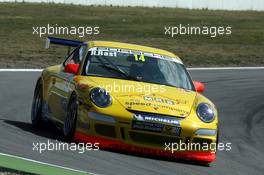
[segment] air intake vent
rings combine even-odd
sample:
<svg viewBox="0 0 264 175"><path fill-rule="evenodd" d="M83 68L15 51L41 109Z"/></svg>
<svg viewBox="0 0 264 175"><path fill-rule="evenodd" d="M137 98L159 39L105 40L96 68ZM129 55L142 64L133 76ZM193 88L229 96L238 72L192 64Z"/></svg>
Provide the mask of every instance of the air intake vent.
<svg viewBox="0 0 264 175"><path fill-rule="evenodd" d="M159 146L164 147L165 143L178 143L180 140L181 139L176 137L162 136L151 134L135 132L131 131L132 132L129 132L130 137L133 141L144 144Z"/></svg>
<svg viewBox="0 0 264 175"><path fill-rule="evenodd" d="M116 138L116 134L115 127L113 126L111 126L103 124L95 124L95 130L98 134L109 137Z"/></svg>

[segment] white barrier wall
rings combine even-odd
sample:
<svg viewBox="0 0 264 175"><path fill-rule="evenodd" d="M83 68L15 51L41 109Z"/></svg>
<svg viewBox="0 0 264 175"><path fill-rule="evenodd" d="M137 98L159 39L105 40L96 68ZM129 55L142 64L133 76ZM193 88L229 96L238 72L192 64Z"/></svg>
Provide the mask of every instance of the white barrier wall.
<svg viewBox="0 0 264 175"><path fill-rule="evenodd" d="M92 5L100 5L104 6L105 5L110 6L108 5L119 6L132 6L155 7L169 7L173 8L178 7L178 8L197 9L223 10L247 10L264 11L264 0L0 0L0 2L47 2L62 3L69 4Z"/></svg>

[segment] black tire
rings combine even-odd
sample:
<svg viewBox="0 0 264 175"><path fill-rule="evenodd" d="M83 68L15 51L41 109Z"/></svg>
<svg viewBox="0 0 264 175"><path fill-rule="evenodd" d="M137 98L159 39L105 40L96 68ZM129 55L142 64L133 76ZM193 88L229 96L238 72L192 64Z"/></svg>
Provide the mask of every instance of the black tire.
<svg viewBox="0 0 264 175"><path fill-rule="evenodd" d="M43 95L43 91L42 84L41 80L38 80L38 81L35 88L34 93L32 105L31 114L31 121L34 126L40 126L42 123L42 111Z"/></svg>
<svg viewBox="0 0 264 175"><path fill-rule="evenodd" d="M69 102L67 109L66 115L64 120L63 131L64 136L66 141L73 141L76 128L77 110L78 112L77 96L74 94L72 94L72 95Z"/></svg>

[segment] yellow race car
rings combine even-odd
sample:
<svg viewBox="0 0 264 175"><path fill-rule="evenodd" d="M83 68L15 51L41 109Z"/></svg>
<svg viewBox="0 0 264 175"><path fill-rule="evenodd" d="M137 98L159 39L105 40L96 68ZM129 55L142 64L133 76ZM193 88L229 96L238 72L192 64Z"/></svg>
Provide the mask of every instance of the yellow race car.
<svg viewBox="0 0 264 175"><path fill-rule="evenodd" d="M126 151L163 156L179 159L185 159L208 163L214 161L218 140L218 116L216 108L213 103L201 94L204 89L204 85L198 81L193 81L179 57L172 53L164 50L143 46L117 42L93 41L85 42L49 37L46 44L48 48L50 44L57 44L74 48L61 65L52 66L44 69L36 84L32 107L31 119L34 126L39 126L46 120L54 122L63 132L66 139L70 141L97 143L100 148L115 149Z"/></svg>

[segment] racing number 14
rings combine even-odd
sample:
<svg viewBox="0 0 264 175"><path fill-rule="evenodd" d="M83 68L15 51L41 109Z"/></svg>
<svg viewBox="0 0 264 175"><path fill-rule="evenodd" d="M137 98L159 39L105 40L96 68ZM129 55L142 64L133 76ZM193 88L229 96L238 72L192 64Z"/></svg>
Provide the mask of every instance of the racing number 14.
<svg viewBox="0 0 264 175"><path fill-rule="evenodd" d="M145 62L145 58L144 55L140 55L140 56L139 58L137 54L134 54L135 60L136 61L140 61Z"/></svg>

